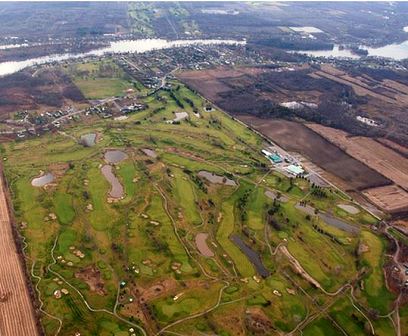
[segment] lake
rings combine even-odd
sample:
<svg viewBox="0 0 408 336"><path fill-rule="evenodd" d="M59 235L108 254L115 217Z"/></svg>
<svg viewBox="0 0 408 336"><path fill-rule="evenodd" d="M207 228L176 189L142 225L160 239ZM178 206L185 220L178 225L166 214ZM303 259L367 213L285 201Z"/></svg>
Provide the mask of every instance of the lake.
<svg viewBox="0 0 408 336"><path fill-rule="evenodd" d="M365 46L360 46L360 48L368 51L368 56L382 57L397 60L401 60L408 57L408 40L401 43L388 44L382 47L377 47L377 48ZM302 51L296 51L296 52L310 56L319 57L325 57L358 59L362 58L360 56L352 53L350 49L344 48L340 48L340 46L335 44L332 50L324 50ZM292 54L295 51L291 51Z"/></svg>
<svg viewBox="0 0 408 336"><path fill-rule="evenodd" d="M154 50L174 48L175 47L183 47L193 45L213 45L222 44L235 45L240 44L244 45L246 41L230 40L217 40L213 39L203 40L179 40L169 41L162 39L141 39L137 40L127 40L111 42L110 46L103 48L93 50L85 53L69 54L61 54L51 55L20 61L13 61L0 63L0 76L12 74L30 66L54 62L58 62L70 59L80 58L92 56L102 56L106 54L141 53Z"/></svg>

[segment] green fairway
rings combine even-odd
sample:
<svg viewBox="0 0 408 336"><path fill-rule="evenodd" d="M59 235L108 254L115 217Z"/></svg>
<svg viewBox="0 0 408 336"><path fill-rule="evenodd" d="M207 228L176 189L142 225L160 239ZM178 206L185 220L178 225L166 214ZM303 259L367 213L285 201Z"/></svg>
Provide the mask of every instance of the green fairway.
<svg viewBox="0 0 408 336"><path fill-rule="evenodd" d="M340 335L344 329L349 335L359 335L367 329L365 318L358 309L384 315L389 314L394 297L385 286L383 267L386 240L370 228L377 221L360 206L356 214L346 213L337 206L345 201L332 189L328 189L326 197L317 197L306 179L289 177L275 170L262 155L263 140L244 125L217 109L201 113L207 102L176 79L169 79L167 88L145 97L148 88L139 88L137 101L146 105L146 110L133 113L125 120L104 119L93 113L80 121L63 125L61 131L2 143L3 162L13 204L16 227L24 241L27 268L34 286L38 283L38 295L46 312L40 319L46 335L58 334L59 322L52 315L62 319L61 335L143 335L138 326L148 335L169 332L182 335L210 334L225 335L262 335L252 327L261 325L263 334L288 334L299 325L302 335ZM133 85L113 61L105 60L65 65L64 69L88 98L100 98L123 94L124 90ZM123 188L123 197L111 196L112 180L108 182L101 169L107 164ZM356 232L349 232L317 217L318 211L339 218L356 228ZM384 317L371 322L379 335L391 334L393 328ZM127 157L115 163L108 163L103 156L110 150L122 151ZM80 135L97 133L95 145L86 148L79 143ZM32 179L49 173L53 175L53 180L44 186L33 187ZM166 123L182 110L188 113L189 119L174 124ZM355 306L350 302L350 285L354 286ZM156 155L146 155L145 148L153 149ZM307 207L299 208L299 202L307 202ZM401 310L402 321L408 313ZM357 254L362 245L365 252ZM320 284L316 287L310 277Z"/></svg>

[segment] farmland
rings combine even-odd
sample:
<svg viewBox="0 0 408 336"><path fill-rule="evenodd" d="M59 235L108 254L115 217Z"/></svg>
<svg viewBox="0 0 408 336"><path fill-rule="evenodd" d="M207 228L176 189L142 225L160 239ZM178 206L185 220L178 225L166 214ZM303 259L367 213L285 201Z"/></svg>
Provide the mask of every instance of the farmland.
<svg viewBox="0 0 408 336"><path fill-rule="evenodd" d="M26 278L14 240L10 215L6 198L5 181L1 175L0 188L0 253L3 259L0 268L0 335L18 335L22 334L29 335L38 335L38 329L36 323L36 318L34 314L34 310L26 283Z"/></svg>
<svg viewBox="0 0 408 336"><path fill-rule="evenodd" d="M171 333L193 335L203 333L227 335L274 334L286 332L312 334L318 330L323 334L340 333L343 328L353 328L359 334L363 334L365 321L373 323L377 335L390 335L396 331L387 317L397 293L387 291L381 268L388 259L384 255L389 243L375 227L379 222L358 204L347 199L336 189L327 187L324 193L316 193L313 186L303 178L291 178L275 171L261 153L264 144L262 138L217 108L205 111L206 101L177 80L170 80L169 88L137 99L149 107L122 120L104 119L92 115L89 122L73 123L62 132L51 132L38 137L2 143L5 173L10 188L17 225L26 243L27 266L31 271L31 280L37 291L37 300L42 303L41 323L46 335L95 335L153 335ZM115 195L102 170L107 165L111 171L125 194ZM353 230L338 228L318 214L338 216ZM204 233L210 254L204 255L196 245L196 236ZM85 147L79 140L82 135L97 134L95 144ZM363 323L349 324L341 311L353 312ZM175 112L188 113L186 120L169 123ZM43 186L32 186L32 180L52 176ZM358 210L353 214L340 209L345 203ZM375 318L359 311L379 311ZM259 262L268 274L259 273ZM243 245L238 245L232 237L238 237ZM87 87L79 85L83 93Z"/></svg>

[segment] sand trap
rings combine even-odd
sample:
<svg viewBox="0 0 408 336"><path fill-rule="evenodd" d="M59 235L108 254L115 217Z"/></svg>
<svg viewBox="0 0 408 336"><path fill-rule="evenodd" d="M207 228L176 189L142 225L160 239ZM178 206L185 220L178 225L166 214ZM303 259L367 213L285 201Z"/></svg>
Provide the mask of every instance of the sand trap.
<svg viewBox="0 0 408 336"><path fill-rule="evenodd" d="M359 209L351 205L344 204L340 204L336 206L347 212L351 214L357 214L361 211Z"/></svg>

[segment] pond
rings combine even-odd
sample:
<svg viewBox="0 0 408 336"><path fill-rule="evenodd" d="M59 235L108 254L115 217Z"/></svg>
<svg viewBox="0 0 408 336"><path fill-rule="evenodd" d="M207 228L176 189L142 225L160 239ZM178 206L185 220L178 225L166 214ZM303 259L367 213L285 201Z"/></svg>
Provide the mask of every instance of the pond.
<svg viewBox="0 0 408 336"><path fill-rule="evenodd" d="M143 153L152 158L156 158L157 157L157 153L154 150L146 148L142 148L144 149L141 149Z"/></svg>
<svg viewBox="0 0 408 336"><path fill-rule="evenodd" d="M212 257L215 255L214 254L209 247L207 243L208 234L206 233L198 233L195 238L195 241L197 248L202 255L206 257Z"/></svg>
<svg viewBox="0 0 408 336"><path fill-rule="evenodd" d="M102 56L106 54L140 53L154 50L188 46L193 45L212 45L221 44L234 45L245 44L245 41L231 40L217 40L213 39L201 40L179 40L169 41L162 39L140 39L136 40L112 41L108 47L97 49L85 53L69 54L57 54L34 58L22 61L13 61L0 63L0 76L11 74L19 71L23 69L34 65L41 64L64 61L69 59L82 58L92 56Z"/></svg>
<svg viewBox="0 0 408 336"><path fill-rule="evenodd" d="M236 234L233 234L230 238L247 257L254 266L257 272L261 277L265 278L269 276L270 274L269 270L264 266L261 259L259 255L248 246L244 243L240 236Z"/></svg>
<svg viewBox="0 0 408 336"><path fill-rule="evenodd" d="M198 174L199 177L201 177L205 178L212 183L219 184L223 184L229 186L235 186L237 185L235 181L224 176L217 175L213 173L206 171L200 171Z"/></svg>
<svg viewBox="0 0 408 336"><path fill-rule="evenodd" d="M128 155L125 153L119 150L109 150L105 152L104 156L105 160L109 163L114 163L112 164L118 163L128 158Z"/></svg>
<svg viewBox="0 0 408 336"><path fill-rule="evenodd" d="M347 212L351 214L357 214L361 211L359 209L351 205L345 204L340 204L336 206Z"/></svg>
<svg viewBox="0 0 408 336"><path fill-rule="evenodd" d="M54 176L52 173L48 173L47 174L43 174L43 175L32 179L32 183L31 181L32 186L38 187L42 187L50 183L54 180Z"/></svg>
<svg viewBox="0 0 408 336"><path fill-rule="evenodd" d="M358 233L359 229L356 227L327 213L323 213L319 212L318 214L319 218L323 220L327 225L332 226L344 231L352 233ZM314 208L309 205L303 206L299 204L298 203L295 207L300 210L312 216L315 214L315 208Z"/></svg>
<svg viewBox="0 0 408 336"><path fill-rule="evenodd" d="M85 134L80 137L80 144L81 144L86 147L93 147L91 146L95 145L96 137L96 133L87 133L89 134Z"/></svg>
<svg viewBox="0 0 408 336"><path fill-rule="evenodd" d="M277 193L270 190L266 190L268 191L265 191L265 196L273 200L279 195ZM278 199L279 201L284 203L288 201L288 198L284 195L281 194L279 198Z"/></svg>
<svg viewBox="0 0 408 336"><path fill-rule="evenodd" d="M112 171L112 166L108 165L104 165L101 169L101 171L104 176L111 185L111 189L109 193L109 195L113 198L122 198L124 194L124 190L122 185L118 179Z"/></svg>

